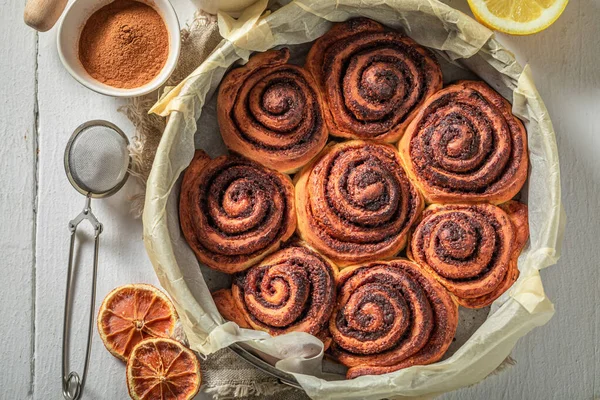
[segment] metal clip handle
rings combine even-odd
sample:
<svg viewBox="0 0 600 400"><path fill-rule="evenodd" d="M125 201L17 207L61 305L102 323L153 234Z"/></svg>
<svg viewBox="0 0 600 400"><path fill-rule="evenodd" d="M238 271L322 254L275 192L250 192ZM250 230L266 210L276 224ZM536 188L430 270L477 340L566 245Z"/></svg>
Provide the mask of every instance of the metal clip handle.
<svg viewBox="0 0 600 400"><path fill-rule="evenodd" d="M89 362L89 358L91 351L93 328L95 305L99 243L99 237L102 232L103 227L93 214L91 208L91 197L88 193L84 209L76 218L69 222L70 238L70 245L64 310L63 329L62 370L62 387L63 397L67 400L76 400L80 399L85 385ZM88 220L94 228L95 232L94 259L93 263L92 290L90 302L88 332L86 351L83 372L81 376L75 371L69 371L69 344L70 334L69 329L72 310L74 267L74 251L77 227L84 220Z"/></svg>

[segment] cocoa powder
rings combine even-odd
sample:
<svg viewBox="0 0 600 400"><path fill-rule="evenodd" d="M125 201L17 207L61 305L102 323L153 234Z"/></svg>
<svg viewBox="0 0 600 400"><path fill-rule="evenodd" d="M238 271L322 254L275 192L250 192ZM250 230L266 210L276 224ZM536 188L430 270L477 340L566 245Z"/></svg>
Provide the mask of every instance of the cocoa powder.
<svg viewBox="0 0 600 400"><path fill-rule="evenodd" d="M142 86L152 80L160 71L166 62L169 51L169 39L167 29L161 16L150 6L141 2L132 0L117 0L95 11L86 22L81 34L79 42L79 58L84 68L92 77L105 84L119 88L133 88Z"/></svg>

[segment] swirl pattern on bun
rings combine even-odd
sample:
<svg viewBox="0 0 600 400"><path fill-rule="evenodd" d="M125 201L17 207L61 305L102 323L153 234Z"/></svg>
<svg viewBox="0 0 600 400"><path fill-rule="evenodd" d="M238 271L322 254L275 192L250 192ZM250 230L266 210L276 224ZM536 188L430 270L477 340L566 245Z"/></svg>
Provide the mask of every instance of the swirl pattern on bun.
<svg viewBox="0 0 600 400"><path fill-rule="evenodd" d="M422 219L413 232L408 252L408 256L431 274L456 297L459 304L471 308L481 308L489 305L512 285L518 278L517 259L528 238L527 205L514 201L510 201L498 207L490 204L481 204L431 205L424 211Z"/></svg>
<svg viewBox="0 0 600 400"><path fill-rule="evenodd" d="M302 239L340 266L345 266L371 260L390 258L405 247L409 230L416 221L423 207L422 198L403 171L398 154L392 146L368 141L355 140L328 146L315 160L305 167L296 178L296 199L298 218L298 230Z"/></svg>
<svg viewBox="0 0 600 400"><path fill-rule="evenodd" d="M349 368L347 375L348 379L363 375L383 374L415 365L424 365L438 361L444 354L453 340L458 322L458 308L452 297L433 277L422 270L417 264L405 259L396 259L389 261L379 261L364 265L353 266L342 270L338 279L338 300L333 314L330 320L330 329L333 341L332 350L333 356Z"/></svg>
<svg viewBox="0 0 600 400"><path fill-rule="evenodd" d="M337 267L314 251L299 243L293 243L270 255L257 265L235 276L231 291L235 307L229 303L219 302L224 306L221 314L239 323L246 324L255 329L265 331L274 336L294 331L306 332L315 335L325 341L325 331L335 303L335 278L337 274ZM231 313L231 308L235 308L235 312Z"/></svg>
<svg viewBox="0 0 600 400"><path fill-rule="evenodd" d="M179 211L181 228L188 243L200 261L212 268L227 273L233 273L246 269L280 247L280 244L290 238L296 227L296 217L293 193L293 185L289 177L278 172L264 167L250 160L237 156L220 156L212 161L204 151L197 151L192 162L186 171L182 182Z"/></svg>
<svg viewBox="0 0 600 400"><path fill-rule="evenodd" d="M325 119L332 135L340 137L358 139L371 139L386 142L395 142L399 139L418 108L426 99L442 87L442 73L439 65L430 51L420 46L410 38L398 32L391 31L375 21L364 18L358 18L336 24L332 29L316 41L308 54L305 67L313 74L323 93Z"/></svg>
<svg viewBox="0 0 600 400"><path fill-rule="evenodd" d="M527 137L523 124L511 113L511 105L500 95L483 82L462 81L445 88L428 99L407 129L399 144L399 150L408 174L425 196L426 203L488 202L499 204L511 199L520 191L527 177L528 168Z"/></svg>
<svg viewBox="0 0 600 400"><path fill-rule="evenodd" d="M287 63L290 56L288 48L264 52L253 56L246 65L232 70L222 81L219 92L217 114L222 137L228 148L273 169L287 173L294 172L307 163L325 146L328 136L321 109L321 97L313 77L303 68Z"/></svg>

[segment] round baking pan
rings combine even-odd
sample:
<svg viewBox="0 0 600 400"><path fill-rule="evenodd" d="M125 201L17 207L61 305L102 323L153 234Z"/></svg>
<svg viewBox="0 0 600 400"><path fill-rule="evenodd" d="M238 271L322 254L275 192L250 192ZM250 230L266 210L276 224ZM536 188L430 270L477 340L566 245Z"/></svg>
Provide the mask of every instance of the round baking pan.
<svg viewBox="0 0 600 400"><path fill-rule="evenodd" d="M181 170L187 165L184 161L171 158L174 153L181 153L183 145L192 150L191 143L195 142L195 147L205 149L212 158L224 153L225 148L221 141L216 120L216 79L222 79L222 70L216 75L212 70L209 78L199 79L197 75L183 86L180 93L177 89L166 97L193 98L197 107L197 98L208 92L208 96L201 99L202 112L196 123L199 134L190 133L183 116L183 112L197 112L181 105L180 99L167 107L172 107L167 127L161 141L150 179L159 180L147 188L144 216L144 238L149 255L157 271L162 284L173 298L199 299L201 294L227 286L227 282L214 271L204 266L198 271L198 263L180 233L177 217L177 202ZM449 61L447 55L436 52L444 70L444 82L475 77L471 71L485 71L491 58L490 52L497 52L498 57L510 58L510 67L522 71L508 50L491 37L485 47L482 56ZM538 180L536 186L543 185L552 203L552 226L537 227L542 238L541 242L552 245L552 238L557 237L560 197L560 185L559 176L551 175ZM230 349L243 359L263 371L275 377L285 384L300 388L298 381L292 375L278 369L262 359L244 343L230 345ZM446 358L458 350L487 319L489 308L474 311L461 309L459 324L462 336L451 347ZM558 160L555 154L555 140L552 134L536 138L538 150L549 158L548 162L558 165ZM484 80L512 103L516 81L509 85L498 73L497 79ZM202 332L194 342L205 343L207 334L219 323L212 321L204 327L196 319L187 322L188 334ZM234 45L227 41L223 41L216 52L220 61L235 53ZM278 13L285 12L285 7L265 17L266 24L283 25L284 18L278 17ZM311 42L306 44L289 46L292 53L292 63L301 63L304 58L294 59L302 50L302 46L310 47ZM206 308L198 304L187 303L193 305L187 312L194 314L196 310L206 312ZM472 19L467 29L485 29ZM528 202L528 182L521 197L521 201ZM537 316L540 325L546 322L551 316ZM545 110L533 110L536 118L544 119L542 114ZM493 361L496 367L508 353L503 351L501 358ZM476 375L493 372L479 368ZM553 264L550 254L544 266ZM533 327L521 330L523 335ZM467 70L461 70L456 63L460 64ZM534 91L533 83L525 76ZM167 237L171 238L167 244L163 239ZM474 378L473 383L483 378ZM205 85L212 85L209 91ZM163 166L168 169L158 171ZM529 320L527 324L535 325Z"/></svg>

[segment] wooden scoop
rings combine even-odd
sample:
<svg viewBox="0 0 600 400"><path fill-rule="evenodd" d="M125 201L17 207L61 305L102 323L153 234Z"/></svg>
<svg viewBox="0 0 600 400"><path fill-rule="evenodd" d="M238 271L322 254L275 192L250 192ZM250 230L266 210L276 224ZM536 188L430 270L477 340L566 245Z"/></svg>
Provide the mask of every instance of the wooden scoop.
<svg viewBox="0 0 600 400"><path fill-rule="evenodd" d="M27 25L38 31L43 32L47 31L52 28L64 10L68 0L27 0L24 13L24 20Z"/></svg>

